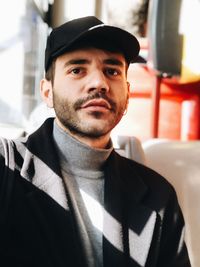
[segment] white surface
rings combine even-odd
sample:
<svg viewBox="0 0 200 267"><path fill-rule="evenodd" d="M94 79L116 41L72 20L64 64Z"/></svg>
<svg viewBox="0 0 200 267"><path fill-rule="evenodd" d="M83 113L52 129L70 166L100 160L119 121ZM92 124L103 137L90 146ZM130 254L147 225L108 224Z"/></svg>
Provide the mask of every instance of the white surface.
<svg viewBox="0 0 200 267"><path fill-rule="evenodd" d="M145 157L141 142L140 141L137 137L133 136L116 135L112 134L111 136L114 148L116 149L114 150L120 154L120 155L131 159L142 164L145 164Z"/></svg>
<svg viewBox="0 0 200 267"><path fill-rule="evenodd" d="M163 175L174 187L177 193L178 199L183 212L186 226L186 242L191 262L193 267L200 267L200 257L199 253L200 249L200 244L199 240L200 234L200 141L176 141L153 139L143 143L143 147L145 154L147 165Z"/></svg>
<svg viewBox="0 0 200 267"><path fill-rule="evenodd" d="M0 124L0 137L3 137L9 139L15 139L24 135L25 133L24 129L19 127L7 124Z"/></svg>

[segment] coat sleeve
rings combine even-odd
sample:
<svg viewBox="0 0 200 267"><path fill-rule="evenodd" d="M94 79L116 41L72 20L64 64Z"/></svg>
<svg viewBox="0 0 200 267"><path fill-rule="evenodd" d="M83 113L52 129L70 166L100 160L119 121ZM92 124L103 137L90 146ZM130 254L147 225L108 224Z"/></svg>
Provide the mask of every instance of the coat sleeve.
<svg viewBox="0 0 200 267"><path fill-rule="evenodd" d="M11 200L12 189L14 184L14 171L15 166L14 157L13 143L11 140L7 140L2 138L0 140L0 212L1 210L0 217L0 224L5 223L6 219L9 209L9 204Z"/></svg>
<svg viewBox="0 0 200 267"><path fill-rule="evenodd" d="M5 165L5 151L4 146L1 138L0 141L0 187L1 189L1 185L3 181L3 180Z"/></svg>

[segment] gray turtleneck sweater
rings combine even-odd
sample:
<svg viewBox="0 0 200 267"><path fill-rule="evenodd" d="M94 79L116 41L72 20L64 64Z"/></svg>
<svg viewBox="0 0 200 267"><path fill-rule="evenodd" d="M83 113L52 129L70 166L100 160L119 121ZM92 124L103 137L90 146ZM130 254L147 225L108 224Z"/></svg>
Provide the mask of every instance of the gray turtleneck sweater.
<svg viewBox="0 0 200 267"><path fill-rule="evenodd" d="M103 217L103 199L104 177L103 166L113 148L111 143L109 149L94 149L80 142L64 131L54 122L53 136L57 147L60 160L60 164L62 173L66 187L67 187L78 227L79 234L81 238L85 257L88 263L88 267L98 267L103 266L102 245Z"/></svg>

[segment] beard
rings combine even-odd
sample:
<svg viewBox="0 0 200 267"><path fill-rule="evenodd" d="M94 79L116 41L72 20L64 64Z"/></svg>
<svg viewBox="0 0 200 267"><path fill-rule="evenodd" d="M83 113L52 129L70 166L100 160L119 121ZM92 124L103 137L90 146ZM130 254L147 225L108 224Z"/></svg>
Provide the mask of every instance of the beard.
<svg viewBox="0 0 200 267"><path fill-rule="evenodd" d="M121 119L123 115L126 108L127 103L120 103L119 106L111 99L104 94L100 92L96 92L84 98L79 99L73 103L66 99L56 94L54 89L53 91L53 102L56 115L58 119L64 127L65 129L74 134L80 136L87 137L95 139L105 135L111 131ZM107 117L105 119L105 114L99 111L91 111L87 112L87 117L83 116L81 106L87 102L94 99L101 99L99 98L106 100L109 104L111 108Z"/></svg>

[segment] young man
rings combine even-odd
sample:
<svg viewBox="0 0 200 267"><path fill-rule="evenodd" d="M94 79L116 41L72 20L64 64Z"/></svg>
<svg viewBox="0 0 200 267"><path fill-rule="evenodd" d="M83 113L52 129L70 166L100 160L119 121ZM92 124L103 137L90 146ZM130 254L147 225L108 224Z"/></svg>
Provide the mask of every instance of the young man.
<svg viewBox="0 0 200 267"><path fill-rule="evenodd" d="M68 22L53 30L48 38L45 59L46 76L41 82L41 95L48 106L55 109L56 118L47 120L38 130L24 140L9 141L2 138L1 144L0 171L0 220L1 224L0 245L0 260L5 263L1 266L67 267L101 266L112 267L144 266L153 267L190 267L186 248L183 239L183 219L174 190L166 180L153 171L135 162L119 156L113 149L110 137L110 132L120 120L128 106L129 86L126 77L129 64L135 60L139 51L139 44L135 37L119 28L104 25L101 21L94 17L85 17Z"/></svg>

